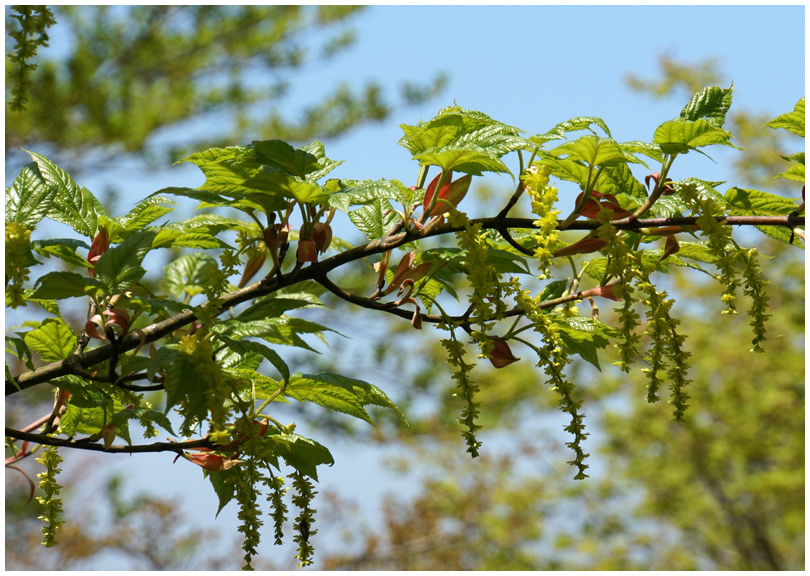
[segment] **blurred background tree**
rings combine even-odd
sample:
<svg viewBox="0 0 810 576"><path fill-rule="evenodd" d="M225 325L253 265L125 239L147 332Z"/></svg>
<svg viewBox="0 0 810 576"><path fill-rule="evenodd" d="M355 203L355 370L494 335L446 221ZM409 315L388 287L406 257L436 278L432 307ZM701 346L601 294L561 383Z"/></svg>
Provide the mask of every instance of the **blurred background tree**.
<svg viewBox="0 0 810 576"><path fill-rule="evenodd" d="M89 164L102 165L121 155L136 156L161 168L195 151L263 138L277 138L295 142L339 135L363 123L384 121L395 107L421 102L436 95L446 83L442 74L423 85L404 83L395 98L386 95L383 87L372 81L360 86L336 85L322 101L296 104L294 113L280 114L279 108L298 74L317 61L328 61L351 47L356 35L351 22L364 8L355 6L58 6L53 9L57 23L48 33L61 52L40 54L30 75L29 98L22 112L9 107L10 83L6 87L6 169L31 161L20 148L36 144L38 150L75 176ZM20 67L9 57L14 41L6 34L6 71L14 79ZM6 30L19 27L6 6ZM204 129L195 131L194 124L205 120Z"/></svg>

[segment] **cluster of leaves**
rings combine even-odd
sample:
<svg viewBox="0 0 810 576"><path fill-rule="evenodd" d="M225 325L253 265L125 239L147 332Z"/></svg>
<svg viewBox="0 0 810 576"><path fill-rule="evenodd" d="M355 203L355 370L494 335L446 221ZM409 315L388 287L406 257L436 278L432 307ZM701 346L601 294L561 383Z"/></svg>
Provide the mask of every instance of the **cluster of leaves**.
<svg viewBox="0 0 810 576"><path fill-rule="evenodd" d="M402 144L420 165L415 187L392 180L323 180L340 162L329 159L320 141L298 148L280 140L256 141L249 145L209 149L184 159L204 172L206 182L198 188L166 188L139 202L126 216L111 216L93 194L37 152L6 192L6 234L15 264L6 278L8 307L39 305L50 317L13 328L6 350L28 369L14 376L6 364L7 395L44 383L54 387L54 411L27 431L7 430L7 444L26 439L40 444L120 452L170 451L203 468L223 506L238 501L246 568L250 568L263 523L259 496L266 491L277 543L288 515L283 476L291 478L300 563L311 564L317 466L334 464L328 448L275 419L274 402L308 402L373 423L367 405L399 410L383 391L372 384L344 375L294 373L279 352L284 346L313 350L307 337L323 338L330 328L290 313L321 306L324 289L356 306L409 319L415 330L430 322L450 334L443 340L464 406L460 420L470 454L479 455L479 386L472 377L474 362L467 360L463 333L497 369L517 361L509 343L533 352L567 417L578 480L587 476L583 403L565 369L577 356L600 369L598 351L613 343L620 349L625 370L640 359L648 365L648 399L654 402L666 372L676 421L687 407L688 358L668 294L655 288L652 275L687 266L717 278L729 302L742 269L746 293L751 297L755 347L764 340L766 294L753 249L743 249L730 238L731 214L748 209L767 235L800 245L803 208L786 198L754 190L743 191L756 205L741 203L739 188L720 195L714 183L691 178L674 183L667 177L677 157L713 145L732 145L723 125L732 90L710 87L695 95L677 118L659 125L650 142L616 142L601 118L579 117L532 136L481 113L453 106L414 126L403 125ZM472 220L458 209L474 177L486 172L512 174L503 158L514 151L520 163L516 189L497 216ZM365 262L368 298L341 289L328 274ZM167 264L162 286L148 280L146 257L162 248L193 249ZM85 239L30 240L30 234L45 217L66 224ZM172 195L197 200L202 214L180 222L154 224L172 210ZM341 212L370 240L357 246L333 236L332 221ZM133 445L129 427L134 419L154 438L160 426L181 441ZM593 297L622 300L618 329L601 322ZM38 257L55 258L74 270L42 273L30 289L24 285ZM567 217L550 178L577 183L580 193ZM85 324L77 329L63 316L62 303L77 298L87 305ZM507 217L527 191L535 218ZM645 309L649 351L640 353L640 306ZM629 167L657 163L643 186ZM803 113L782 121L803 134ZM146 393L162 390L162 410L154 408ZM424 248L423 239L451 237L443 246ZM583 317L577 303L590 301L592 314ZM215 210L237 210L244 219L218 215ZM397 248L410 250L394 265L392 255ZM59 520L48 514L51 538ZM697 236L694 242L676 240L680 233ZM572 140L567 136L584 129L591 133ZM577 230L587 230L585 237L569 238ZM441 171L427 184L431 167ZM237 287L229 279L242 272ZM48 365L36 367L35 354ZM773 232L774 224L792 229Z"/></svg>

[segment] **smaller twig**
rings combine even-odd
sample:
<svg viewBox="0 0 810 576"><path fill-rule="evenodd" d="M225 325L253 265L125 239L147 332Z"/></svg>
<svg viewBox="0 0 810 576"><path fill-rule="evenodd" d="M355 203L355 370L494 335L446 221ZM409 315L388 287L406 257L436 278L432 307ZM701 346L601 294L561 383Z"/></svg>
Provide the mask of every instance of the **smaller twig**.
<svg viewBox="0 0 810 576"><path fill-rule="evenodd" d="M39 444L51 446L72 448L113 453L131 453L168 452L181 453L186 449L203 448L216 449L217 445L206 438L181 442L161 442L145 445L113 445L105 448L103 444L95 443L86 439L70 440L36 434L28 433L6 427L5 432L6 436Z"/></svg>
<svg viewBox="0 0 810 576"><path fill-rule="evenodd" d="M496 218L502 218L506 217L508 213L511 209L518 201L525 189L523 180L521 180L518 185L515 191L507 203L504 207L496 216Z"/></svg>
<svg viewBox="0 0 810 576"><path fill-rule="evenodd" d="M534 251L531 250L524 247L515 240L511 235L506 227L502 227L497 229L497 230L501 235L510 245L523 254L530 256L534 256Z"/></svg>

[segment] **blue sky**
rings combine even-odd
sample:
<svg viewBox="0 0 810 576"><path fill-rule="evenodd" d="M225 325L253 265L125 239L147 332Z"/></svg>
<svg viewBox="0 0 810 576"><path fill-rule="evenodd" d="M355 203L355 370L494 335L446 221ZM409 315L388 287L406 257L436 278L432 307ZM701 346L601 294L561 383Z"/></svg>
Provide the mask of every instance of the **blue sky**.
<svg viewBox="0 0 810 576"><path fill-rule="evenodd" d="M358 87L370 79L381 83L392 98L401 82L427 80L444 71L449 75L449 85L439 97L416 108L398 109L384 125L364 126L343 137L325 141L327 156L346 162L329 177L397 179L412 184L419 168L404 148L397 146L401 123L413 124L454 102L535 134L546 131L558 122L579 116L603 117L617 140L649 140L657 125L678 115L689 96L659 101L632 92L623 80L631 72L643 78L658 77L658 57L666 53L687 64L714 57L727 85L734 81L734 109L745 109L774 116L789 111L805 92L805 6L570 6L441 6L374 6L354 20L359 39L353 48L328 63L317 63L293 78L293 88L282 106L290 114L318 101L341 80ZM197 525L212 522L217 505L215 495L196 467L182 461L172 466L170 455L122 457L86 456L65 462L65 473L76 472L79 467L112 465L128 476L128 489L147 489L177 498ZM373 519L383 493L397 485L391 475L379 470L379 450L361 450L358 445L326 442L333 450L337 465L322 472L321 490L329 488L347 496L366 499L364 518ZM193 186L201 184L204 178L194 166L176 166L157 175L136 166L123 179L116 169L82 177L80 183L100 195L108 184L115 185L123 197L135 200L166 186ZM681 164L689 173L676 171L673 178L692 176L707 180L727 180L731 175L724 162L734 150L710 150L717 164L694 153ZM220 515L217 526L226 537L236 533L236 508L234 503ZM261 549L268 557L276 556L268 533ZM491 180L512 187L511 179L507 176Z"/></svg>

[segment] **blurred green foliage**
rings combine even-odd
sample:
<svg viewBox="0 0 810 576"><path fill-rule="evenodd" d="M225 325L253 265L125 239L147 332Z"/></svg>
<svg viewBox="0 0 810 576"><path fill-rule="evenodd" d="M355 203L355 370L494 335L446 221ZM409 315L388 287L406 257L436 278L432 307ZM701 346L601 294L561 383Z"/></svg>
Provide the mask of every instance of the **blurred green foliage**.
<svg viewBox="0 0 810 576"><path fill-rule="evenodd" d="M356 34L350 23L363 9L356 6L189 6L165 5L161 6L60 6L54 8L61 52L46 58L40 54L35 71L25 68L29 79L24 86L29 100L23 112L8 104L11 85L7 86L6 129L6 155L35 143L52 145L58 153L70 151L74 160L90 150L108 155L135 154L162 165L188 155L190 151L242 142L258 135L298 142L316 137L337 136L356 125L385 119L394 105L427 100L445 85L443 75L424 85L403 84L398 102L384 95L382 86L373 81L361 86L342 84L333 88L324 100L295 106L299 109L308 106L298 118L278 110L296 75L316 61L333 58L352 46ZM189 138L188 121L203 118L222 127ZM18 76L21 69L7 37L6 68L10 78ZM162 129L185 127L181 139L161 144L156 137ZM15 16L6 10L6 29L15 31ZM59 154L48 153L57 163L69 165Z"/></svg>

